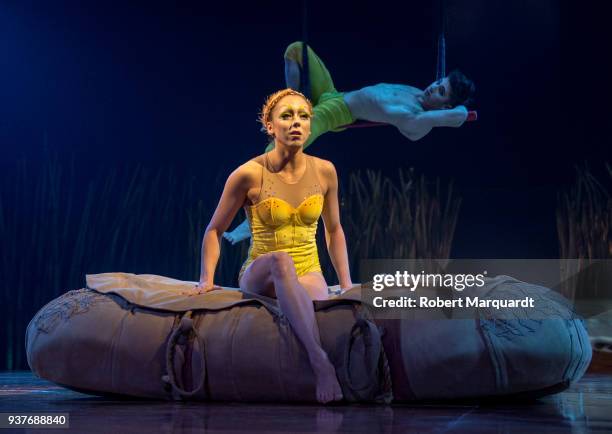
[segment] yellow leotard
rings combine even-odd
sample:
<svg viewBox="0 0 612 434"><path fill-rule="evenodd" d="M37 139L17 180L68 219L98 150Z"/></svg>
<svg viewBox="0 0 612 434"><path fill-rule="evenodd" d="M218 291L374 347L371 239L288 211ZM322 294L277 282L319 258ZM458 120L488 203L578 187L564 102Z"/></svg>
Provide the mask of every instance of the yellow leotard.
<svg viewBox="0 0 612 434"><path fill-rule="evenodd" d="M259 256L270 252L279 251L287 252L293 259L298 276L315 271L321 272L316 243L316 234L318 221L323 209L324 199L321 186L314 165L314 157L303 154L306 158L306 169L300 180L294 183L288 183L279 175L270 171L266 153L262 170L262 183L258 200L253 206L246 205L245 209L251 230L251 242L247 259L240 270L239 280L250 263Z"/></svg>

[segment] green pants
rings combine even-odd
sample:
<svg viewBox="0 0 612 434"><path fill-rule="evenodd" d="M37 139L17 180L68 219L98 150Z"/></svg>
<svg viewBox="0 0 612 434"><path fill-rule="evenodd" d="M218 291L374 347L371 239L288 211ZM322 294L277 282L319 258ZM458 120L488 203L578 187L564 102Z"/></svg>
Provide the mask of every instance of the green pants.
<svg viewBox="0 0 612 434"><path fill-rule="evenodd" d="M353 123L355 120L344 100L342 92L338 92L335 88L330 74L322 61L308 45L309 76L312 96L313 109L314 113L311 123L311 134L304 146L304 150L320 136L329 131L342 131L341 126ZM284 58L295 61L302 68L302 42L294 42L287 47ZM267 145L266 151L273 149L274 143L272 142Z"/></svg>

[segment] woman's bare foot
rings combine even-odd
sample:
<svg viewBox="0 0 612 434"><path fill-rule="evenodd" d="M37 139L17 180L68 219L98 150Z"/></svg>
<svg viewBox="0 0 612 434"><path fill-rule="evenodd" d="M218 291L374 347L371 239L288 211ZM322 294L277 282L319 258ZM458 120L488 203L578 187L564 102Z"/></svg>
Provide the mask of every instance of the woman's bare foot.
<svg viewBox="0 0 612 434"><path fill-rule="evenodd" d="M316 393L317 401L321 403L328 403L328 402L341 400L343 397L341 388L337 379L334 366L332 365L324 351L321 349L321 354L318 360L311 363L315 376L316 382Z"/></svg>

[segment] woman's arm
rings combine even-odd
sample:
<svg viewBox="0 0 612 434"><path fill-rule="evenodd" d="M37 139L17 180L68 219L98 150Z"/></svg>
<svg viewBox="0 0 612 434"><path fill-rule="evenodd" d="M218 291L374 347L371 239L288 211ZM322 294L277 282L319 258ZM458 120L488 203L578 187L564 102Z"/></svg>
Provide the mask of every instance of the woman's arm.
<svg viewBox="0 0 612 434"><path fill-rule="evenodd" d="M339 280L340 287L344 289L352 288L352 282L350 274L345 236L340 221L338 195L338 181L336 171L334 166L330 161L320 160L322 173L327 185L327 191L325 194L324 204L322 216L324 221L326 241L329 255Z"/></svg>
<svg viewBox="0 0 612 434"><path fill-rule="evenodd" d="M231 173L227 180L222 194L216 209L207 227L202 241L201 258L201 272L198 286L202 289L207 290L212 289L214 275L220 252L220 237L229 226L238 211L245 201L250 184L249 180L252 173L250 166L253 163L246 163Z"/></svg>

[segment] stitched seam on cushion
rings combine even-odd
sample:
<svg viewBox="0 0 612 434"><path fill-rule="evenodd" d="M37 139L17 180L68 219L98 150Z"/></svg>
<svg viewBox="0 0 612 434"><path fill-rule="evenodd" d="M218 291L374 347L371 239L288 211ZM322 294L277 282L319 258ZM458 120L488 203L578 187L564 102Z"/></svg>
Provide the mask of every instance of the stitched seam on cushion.
<svg viewBox="0 0 612 434"><path fill-rule="evenodd" d="M121 337L123 330L123 325L126 317L130 314L130 310L127 309L122 317L120 322L117 328L117 338L111 341L110 356L110 365L111 387L114 391L116 386L115 373L115 365L116 343L120 343Z"/></svg>
<svg viewBox="0 0 612 434"><path fill-rule="evenodd" d="M229 363L231 375L231 381L235 394L238 398L238 400L243 401L242 396L238 387L235 375L234 362L234 355L235 339L236 331L240 322L241 316L235 313L235 307L231 311L234 318L232 322L230 352L230 358Z"/></svg>

